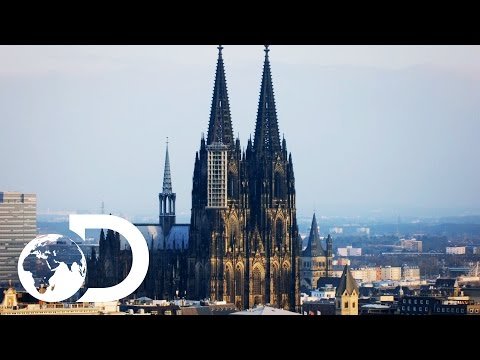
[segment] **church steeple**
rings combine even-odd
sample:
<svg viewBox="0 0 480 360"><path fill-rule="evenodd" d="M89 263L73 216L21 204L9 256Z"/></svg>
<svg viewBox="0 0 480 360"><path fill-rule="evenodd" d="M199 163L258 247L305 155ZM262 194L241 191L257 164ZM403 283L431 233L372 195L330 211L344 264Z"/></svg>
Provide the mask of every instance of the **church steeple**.
<svg viewBox="0 0 480 360"><path fill-rule="evenodd" d="M223 47L220 44L219 48L215 80L210 117L207 140L207 145L210 145L214 143L221 143L228 146L233 146L233 131L230 111L226 80L224 65L222 54Z"/></svg>
<svg viewBox="0 0 480 360"><path fill-rule="evenodd" d="M307 246L304 253L304 256L311 257L326 256L322 247L315 213L314 213L312 221L310 233Z"/></svg>
<svg viewBox="0 0 480 360"><path fill-rule="evenodd" d="M278 125L272 80L269 58L269 50L268 46L265 46L265 57L261 87L258 108L255 133L254 142L254 148L257 153L262 152L273 154L273 153L281 150Z"/></svg>
<svg viewBox="0 0 480 360"><path fill-rule="evenodd" d="M338 287L336 289L336 315L358 315L358 304L359 290L355 280L350 270L348 264L344 268Z"/></svg>
<svg viewBox="0 0 480 360"><path fill-rule="evenodd" d="M164 173L163 186L162 192L159 195L159 223L162 228L164 236L167 236L171 228L176 222L175 209L176 194L173 191L170 166L168 146L168 138L167 138Z"/></svg>
<svg viewBox="0 0 480 360"><path fill-rule="evenodd" d="M165 162L164 171L163 186L163 190L162 190L164 194L168 194L173 192L172 185L169 157L168 146L168 138L167 136L166 151Z"/></svg>

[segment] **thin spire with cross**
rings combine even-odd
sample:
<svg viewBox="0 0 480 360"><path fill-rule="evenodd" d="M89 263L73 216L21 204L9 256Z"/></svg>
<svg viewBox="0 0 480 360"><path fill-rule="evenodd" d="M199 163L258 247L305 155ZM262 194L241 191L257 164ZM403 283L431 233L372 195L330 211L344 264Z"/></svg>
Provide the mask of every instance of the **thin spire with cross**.
<svg viewBox="0 0 480 360"><path fill-rule="evenodd" d="M168 136L166 139L166 150L165 163L164 170L163 189L163 193L168 194L172 193L173 192L172 185L171 175L169 157L168 145L169 143Z"/></svg>

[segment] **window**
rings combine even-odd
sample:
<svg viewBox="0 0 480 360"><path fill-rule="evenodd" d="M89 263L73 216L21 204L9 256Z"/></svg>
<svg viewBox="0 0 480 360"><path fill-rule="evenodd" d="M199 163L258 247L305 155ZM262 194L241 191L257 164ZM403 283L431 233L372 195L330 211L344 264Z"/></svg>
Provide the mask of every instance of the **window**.
<svg viewBox="0 0 480 360"><path fill-rule="evenodd" d="M477 307L475 310L475 313L479 313L479 309Z"/></svg>
<svg viewBox="0 0 480 360"><path fill-rule="evenodd" d="M466 310L462 308L461 311L461 313L464 313L465 311Z"/></svg>
<svg viewBox="0 0 480 360"><path fill-rule="evenodd" d="M283 243L283 223L281 219L278 219L276 222L275 236L276 240L276 248L277 246L279 250L281 250Z"/></svg>
<svg viewBox="0 0 480 360"><path fill-rule="evenodd" d="M428 307L425 307L425 312L428 312Z"/></svg>
<svg viewBox="0 0 480 360"><path fill-rule="evenodd" d="M426 300L425 304L426 302L427 306L429 304L429 300Z"/></svg>
<svg viewBox="0 0 480 360"><path fill-rule="evenodd" d="M445 311L445 308L442 307L442 313L446 312Z"/></svg>
<svg viewBox="0 0 480 360"><path fill-rule="evenodd" d="M459 313L459 308L456 308L456 313Z"/></svg>
<svg viewBox="0 0 480 360"><path fill-rule="evenodd" d="M411 299L408 299L408 303L411 304Z"/></svg>
<svg viewBox="0 0 480 360"><path fill-rule="evenodd" d="M416 311L416 306L414 306L413 309L413 311Z"/></svg>
<svg viewBox="0 0 480 360"><path fill-rule="evenodd" d="M401 310L404 311L405 310L405 306L402 306Z"/></svg>
<svg viewBox="0 0 480 360"><path fill-rule="evenodd" d="M414 302L414 304L417 304L417 299L415 299Z"/></svg>
<svg viewBox="0 0 480 360"><path fill-rule="evenodd" d="M231 276L230 269L227 267L225 274L225 282L226 296L229 298L231 295ZM229 301L231 301L230 298Z"/></svg>
<svg viewBox="0 0 480 360"><path fill-rule="evenodd" d="M437 308L437 312L440 312L440 308Z"/></svg>
<svg viewBox="0 0 480 360"><path fill-rule="evenodd" d="M236 296L241 296L243 293L243 275L241 267L237 265L235 277L235 288Z"/></svg>
<svg viewBox="0 0 480 360"><path fill-rule="evenodd" d="M352 304L352 308L355 308L356 305L354 301Z"/></svg>
<svg viewBox="0 0 480 360"><path fill-rule="evenodd" d="M468 310L470 311L468 312L473 313L473 309L472 308Z"/></svg>
<svg viewBox="0 0 480 360"><path fill-rule="evenodd" d="M258 267L253 270L253 294L256 295L260 295L262 294L261 279L261 272L259 268Z"/></svg>
<svg viewBox="0 0 480 360"><path fill-rule="evenodd" d="M406 299L403 299L402 303L403 301L404 305L406 303Z"/></svg>
<svg viewBox="0 0 480 360"><path fill-rule="evenodd" d="M282 175L277 171L274 176L274 197L279 198L283 198L284 196L284 185L282 179Z"/></svg>
<svg viewBox="0 0 480 360"><path fill-rule="evenodd" d="M420 302L420 304L423 304L423 299L421 299Z"/></svg>
<svg viewBox="0 0 480 360"><path fill-rule="evenodd" d="M344 304L344 308L348 308L348 302L347 300Z"/></svg>

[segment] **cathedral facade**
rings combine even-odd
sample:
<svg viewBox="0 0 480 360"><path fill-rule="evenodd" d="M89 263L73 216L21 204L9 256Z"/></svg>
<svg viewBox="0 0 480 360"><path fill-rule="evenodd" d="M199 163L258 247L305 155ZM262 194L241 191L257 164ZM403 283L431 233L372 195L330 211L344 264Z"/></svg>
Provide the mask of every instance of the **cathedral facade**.
<svg viewBox="0 0 480 360"><path fill-rule="evenodd" d="M300 308L300 268L301 244L296 217L296 197L292 155L288 153L286 140L280 138L272 80L268 47L266 47L254 139L249 139L245 151L241 148L239 139L234 138L221 45L218 56L207 138L202 136L194 164L191 217L190 224L177 224L175 214L176 195L172 189L168 145L165 162L163 188L159 196L159 223L135 224L146 238L150 252L150 266L145 280L133 296L147 296L153 299L172 299L177 298L217 300L235 304L239 309L251 308L258 304L265 304L298 312ZM119 282L127 275L131 265L131 251L121 246L121 237L109 229L106 237L102 229L98 256L94 251L88 261L88 286L109 286Z"/></svg>
<svg viewBox="0 0 480 360"><path fill-rule="evenodd" d="M188 298L199 299L223 300L235 304L239 309L250 308L258 304L270 304L277 307L298 311L300 303L299 259L301 247L296 218L296 206L295 181L291 154L288 153L286 139L280 139L269 57L269 48L265 47L265 56L254 138L248 141L246 150L242 151L239 139L234 138L221 45L218 56L213 95L207 138L202 137L199 150L196 154L193 177L192 208L189 239L187 292Z"/></svg>

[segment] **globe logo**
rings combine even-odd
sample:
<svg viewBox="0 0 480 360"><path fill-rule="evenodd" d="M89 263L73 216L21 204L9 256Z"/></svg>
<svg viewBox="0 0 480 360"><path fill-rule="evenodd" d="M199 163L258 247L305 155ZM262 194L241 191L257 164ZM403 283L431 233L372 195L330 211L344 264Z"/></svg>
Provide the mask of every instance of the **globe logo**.
<svg viewBox="0 0 480 360"><path fill-rule="evenodd" d="M39 235L26 245L20 255L18 263L18 272L20 281L25 289L28 292L37 299L48 302L57 302L71 297L79 290L85 281L86 273L86 259L80 247L72 240L62 235L56 234Z"/></svg>

